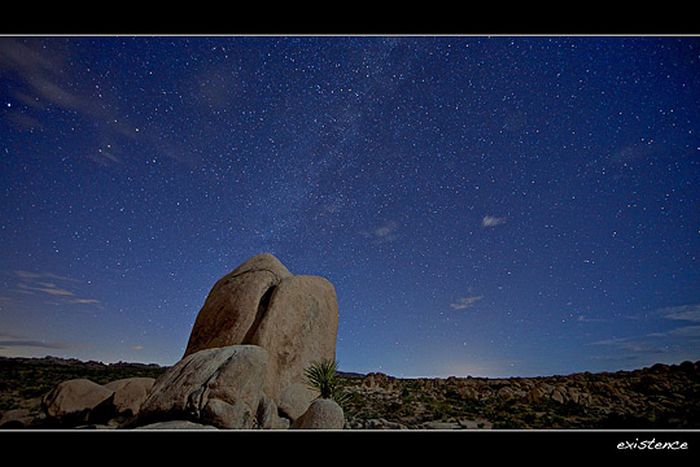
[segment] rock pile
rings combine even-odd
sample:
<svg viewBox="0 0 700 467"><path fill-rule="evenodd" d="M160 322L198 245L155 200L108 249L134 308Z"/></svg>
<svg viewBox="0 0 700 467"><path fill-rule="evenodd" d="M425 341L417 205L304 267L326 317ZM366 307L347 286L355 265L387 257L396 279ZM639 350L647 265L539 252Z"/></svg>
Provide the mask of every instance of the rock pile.
<svg viewBox="0 0 700 467"><path fill-rule="evenodd" d="M48 426L64 427L85 426L89 425L97 426L108 422L113 428L120 423L138 414L141 404L145 401L148 393L155 381L153 378L129 378L112 382L103 386L86 379L74 379L65 381L59 384L42 398L42 407Z"/></svg>
<svg viewBox="0 0 700 467"><path fill-rule="evenodd" d="M188 428L204 427L249 429L316 428L339 429L344 427L344 413L334 401L317 399L319 395L307 386L304 369L321 360L334 360L338 323L338 307L334 286L324 278L316 276L295 276L274 256L266 253L253 257L215 283L197 317L183 358L156 380L141 378L115 381L103 386L84 379L63 382L46 395L43 405L47 418L57 425L72 426L86 424L140 428Z"/></svg>

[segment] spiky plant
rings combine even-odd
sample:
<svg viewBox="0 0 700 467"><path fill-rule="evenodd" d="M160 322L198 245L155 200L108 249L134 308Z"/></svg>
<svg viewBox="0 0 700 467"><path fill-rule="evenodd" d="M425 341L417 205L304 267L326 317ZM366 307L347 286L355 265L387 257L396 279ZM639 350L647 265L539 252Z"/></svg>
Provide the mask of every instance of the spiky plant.
<svg viewBox="0 0 700 467"><path fill-rule="evenodd" d="M337 373L338 362L333 360L321 360L313 363L303 371L311 388L319 391L321 398L333 400L344 408L351 395L344 391Z"/></svg>

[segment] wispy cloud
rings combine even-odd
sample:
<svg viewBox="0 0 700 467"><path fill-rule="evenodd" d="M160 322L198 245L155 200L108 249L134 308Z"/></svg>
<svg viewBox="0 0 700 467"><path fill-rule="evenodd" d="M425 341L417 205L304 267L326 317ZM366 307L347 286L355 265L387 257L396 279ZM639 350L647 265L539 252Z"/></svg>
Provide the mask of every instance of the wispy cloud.
<svg viewBox="0 0 700 467"><path fill-rule="evenodd" d="M135 351L140 351L144 349L144 346L142 345L136 344L131 346L131 349Z"/></svg>
<svg viewBox="0 0 700 467"><path fill-rule="evenodd" d="M691 305L686 305L662 308L658 310L658 314L667 319L696 322L700 322L700 304L689 304Z"/></svg>
<svg viewBox="0 0 700 467"><path fill-rule="evenodd" d="M370 231L365 231L361 232L364 237L371 239L376 243L386 243L394 241L398 238L397 231L399 226L397 222L393 221L388 221L381 224Z"/></svg>
<svg viewBox="0 0 700 467"><path fill-rule="evenodd" d="M40 272L21 270L13 272L15 278L19 280L16 286L15 292L31 295L48 295L59 302L51 302L56 304L100 305L100 301L94 298L83 297L74 290L81 281L70 277L59 275L49 272Z"/></svg>
<svg viewBox="0 0 700 467"><path fill-rule="evenodd" d="M682 355L686 358L698 357L700 346L700 325L690 324L663 331L652 332L642 335L605 339L593 342L590 345L614 347L619 350L633 354L671 354ZM655 315L670 321L685 321L691 323L700 323L700 304L678 306L662 308L656 311Z"/></svg>
<svg viewBox="0 0 700 467"><path fill-rule="evenodd" d="M457 310L461 310L466 309L473 306L477 302L483 298L483 296L465 296L467 297L462 297L457 300L449 305L452 309Z"/></svg>
<svg viewBox="0 0 700 467"><path fill-rule="evenodd" d="M681 337L700 337L700 325L690 325L672 329L666 332L662 332L652 333L648 334L649 337L672 337L676 336Z"/></svg>
<svg viewBox="0 0 700 467"><path fill-rule="evenodd" d="M95 145L100 149L86 151L86 158L102 166L108 166L122 163L121 159L116 153L117 141L136 140L138 129L116 110L117 106L106 97L106 92L97 85L80 87L75 84L85 81L76 78L77 72L68 48L61 43L55 42L48 44L42 41L27 39L0 38L0 73L12 79L9 91L16 104L6 112L6 116L18 129L31 131L42 127L41 121L45 119L47 110L58 109L81 116L90 121L98 130L99 137L108 143Z"/></svg>
<svg viewBox="0 0 700 467"><path fill-rule="evenodd" d="M65 349L69 347L65 344L48 342L33 340L0 340L0 348L21 347L29 347L51 349Z"/></svg>
<svg viewBox="0 0 700 467"><path fill-rule="evenodd" d="M26 92L19 90L14 91L16 98L27 103L31 102L36 109L50 105L64 109L76 111L92 117L105 117L105 110L90 98L72 91L66 82L66 78L62 73L66 65L65 55L57 51L49 52L40 47L19 40L5 38L0 41L0 69L14 74L22 80L26 86Z"/></svg>
<svg viewBox="0 0 700 467"><path fill-rule="evenodd" d="M650 342L647 338L652 336L647 335L645 336L640 336L620 338L613 338L596 341L591 343L591 345L600 346L610 346L622 350L635 353L649 353L653 354L660 353L664 353L664 349L651 340Z"/></svg>
<svg viewBox="0 0 700 467"><path fill-rule="evenodd" d="M56 280L60 281L77 283L81 281L77 279L66 276L59 275L49 272L35 272L23 270L18 270L14 272L18 278L23 279L32 280L30 279L52 280Z"/></svg>
<svg viewBox="0 0 700 467"><path fill-rule="evenodd" d="M504 217L499 217L487 215L483 217L482 222L482 227L487 228L494 227L505 223L507 219Z"/></svg>
<svg viewBox="0 0 700 467"><path fill-rule="evenodd" d="M99 304L100 302L99 300L95 299L76 298L76 299L69 300L69 303L74 304L83 304L87 305L94 304Z"/></svg>
<svg viewBox="0 0 700 467"><path fill-rule="evenodd" d="M43 283L39 283L34 285L30 284L23 283L19 283L18 287L25 290L30 290L42 292L49 295L56 296L74 296L74 293L68 290L58 287L54 284L50 283L45 284Z"/></svg>
<svg viewBox="0 0 700 467"><path fill-rule="evenodd" d="M52 349L65 349L70 347L68 344L60 342L49 342L41 340L30 339L24 336L20 336L8 334L0 334L0 349L16 348L21 347L25 348L29 347L33 348Z"/></svg>

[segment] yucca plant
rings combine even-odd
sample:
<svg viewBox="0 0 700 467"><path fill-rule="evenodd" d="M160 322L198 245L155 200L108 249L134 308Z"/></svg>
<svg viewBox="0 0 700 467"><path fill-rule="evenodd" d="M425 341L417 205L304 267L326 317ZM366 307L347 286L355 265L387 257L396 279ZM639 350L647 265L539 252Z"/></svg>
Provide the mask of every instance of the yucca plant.
<svg viewBox="0 0 700 467"><path fill-rule="evenodd" d="M337 373L338 362L333 360L321 360L313 363L303 371L311 388L319 391L321 398L333 400L344 408L351 395L344 391Z"/></svg>

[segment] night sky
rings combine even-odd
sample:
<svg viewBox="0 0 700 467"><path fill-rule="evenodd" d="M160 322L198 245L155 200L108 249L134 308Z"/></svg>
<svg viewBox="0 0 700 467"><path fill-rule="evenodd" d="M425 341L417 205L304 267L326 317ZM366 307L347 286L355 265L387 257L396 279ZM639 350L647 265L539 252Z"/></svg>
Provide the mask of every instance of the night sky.
<svg viewBox="0 0 700 467"><path fill-rule="evenodd" d="M214 282L253 254L272 251L293 273L323 275L335 284L340 310L337 356L343 371L380 371L397 376L525 376L637 368L659 362L674 363L700 358L700 38L408 37L4 38L0 47L0 356L54 355L112 362L121 360L174 364L182 355L195 317Z"/></svg>

